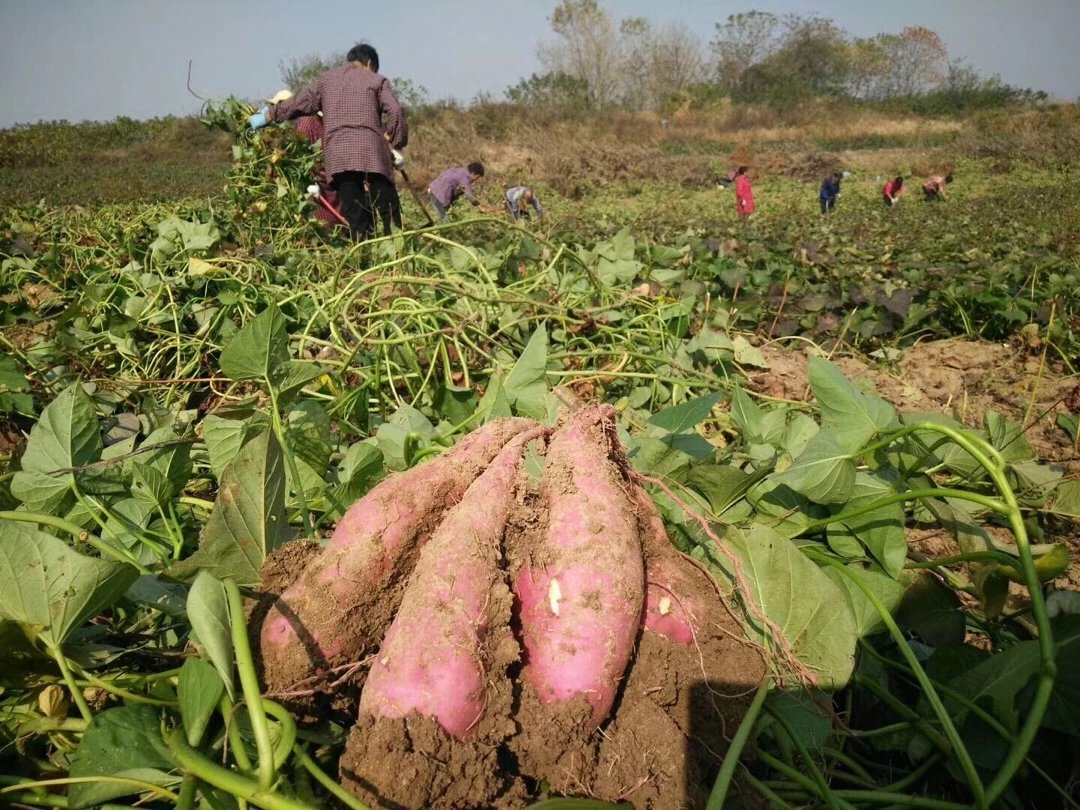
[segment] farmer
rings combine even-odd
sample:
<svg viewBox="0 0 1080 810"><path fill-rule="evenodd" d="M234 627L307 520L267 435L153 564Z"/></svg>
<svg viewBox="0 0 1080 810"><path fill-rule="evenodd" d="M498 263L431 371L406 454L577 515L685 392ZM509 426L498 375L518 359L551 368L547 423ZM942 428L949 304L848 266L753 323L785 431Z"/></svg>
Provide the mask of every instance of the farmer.
<svg viewBox="0 0 1080 810"><path fill-rule="evenodd" d="M834 171L824 178L820 188L819 199L822 214L828 214L832 212L835 207L837 197L839 196L842 177L840 172Z"/></svg>
<svg viewBox="0 0 1080 810"><path fill-rule="evenodd" d="M537 214L539 219L543 219L543 208L535 192L527 186L517 186L507 189L504 196L507 209L514 221L531 218L526 206L531 206Z"/></svg>
<svg viewBox="0 0 1080 810"><path fill-rule="evenodd" d="M747 174L748 166L741 166L736 170L735 183L736 207L738 216L745 221L753 212L755 207L751 185Z"/></svg>
<svg viewBox="0 0 1080 810"><path fill-rule="evenodd" d="M339 194L342 213L348 222L351 236L358 241L374 236L376 212L381 220L384 234L390 235L392 222L400 222L400 203L394 184L394 168L388 143L398 149L404 148L408 140L408 131L404 113L387 79L378 73L379 61L376 50L368 44L357 44L348 52L345 64L330 69L293 97L268 106L250 117L249 124L254 130L269 123L323 112L323 154L326 174L331 178L330 184Z"/></svg>
<svg viewBox="0 0 1080 810"><path fill-rule="evenodd" d="M944 176L935 175L930 177L923 183L922 187L925 202L945 200L945 186L953 181L953 175L950 173Z"/></svg>
<svg viewBox="0 0 1080 810"><path fill-rule="evenodd" d="M429 195L440 222L445 221L448 209L460 196L465 196L474 207L481 207L481 202L473 195L473 185L479 182L486 172L481 162L473 162L465 166L454 167L446 170L431 183L428 189ZM491 209L482 208L486 213Z"/></svg>
<svg viewBox="0 0 1080 810"><path fill-rule="evenodd" d="M896 204L905 191L903 177L897 176L886 182L882 190L883 200L886 207L890 207Z"/></svg>

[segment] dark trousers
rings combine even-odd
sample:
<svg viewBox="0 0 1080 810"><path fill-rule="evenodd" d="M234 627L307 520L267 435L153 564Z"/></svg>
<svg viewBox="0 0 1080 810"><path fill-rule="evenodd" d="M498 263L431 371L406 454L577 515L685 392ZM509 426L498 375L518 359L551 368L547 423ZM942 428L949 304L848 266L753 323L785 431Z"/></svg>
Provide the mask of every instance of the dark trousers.
<svg viewBox="0 0 1080 810"><path fill-rule="evenodd" d="M390 235L392 224L401 227L401 214L400 199L393 183L384 175L372 172L348 171L334 174L333 183L339 195L341 212L348 222L352 238L360 242L374 236L376 213L381 221L383 234Z"/></svg>

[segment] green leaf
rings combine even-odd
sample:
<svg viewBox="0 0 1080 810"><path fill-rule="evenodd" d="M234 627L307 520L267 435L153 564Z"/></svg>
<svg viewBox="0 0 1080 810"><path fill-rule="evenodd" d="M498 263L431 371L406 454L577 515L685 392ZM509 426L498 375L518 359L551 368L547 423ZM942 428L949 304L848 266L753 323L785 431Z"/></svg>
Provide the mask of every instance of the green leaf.
<svg viewBox="0 0 1080 810"><path fill-rule="evenodd" d="M113 605L139 575L137 569L128 565L81 555L61 540L22 523L0 520L0 617L19 622L33 635L38 633L48 645L55 647L61 645L71 632L100 611Z"/></svg>
<svg viewBox="0 0 1080 810"><path fill-rule="evenodd" d="M1073 735L1080 736L1080 615L1061 616L1052 622L1052 629L1055 642L1057 671L1050 705L1042 725Z"/></svg>
<svg viewBox="0 0 1080 810"><path fill-rule="evenodd" d="M998 450L1007 464L1013 464L1033 459L1034 455L1027 441L1024 431L1020 425L1013 422L995 411L987 411L984 417L984 422L988 440L993 447Z"/></svg>
<svg viewBox="0 0 1080 810"><path fill-rule="evenodd" d="M700 464L693 467L687 477L687 483L702 493L708 500L713 514L719 515L745 495L748 490L758 478L730 465Z"/></svg>
<svg viewBox="0 0 1080 810"><path fill-rule="evenodd" d="M160 718L157 710L147 705L130 704L101 712L94 716L72 757L70 776L76 779L108 776L132 779L161 786L171 786L180 783L179 775L167 773L176 767L160 734ZM68 787L68 806L72 808L88 808L116 798L141 792L140 787L112 781L73 782Z"/></svg>
<svg viewBox="0 0 1080 810"><path fill-rule="evenodd" d="M234 697L233 674L234 654L232 642L230 613L224 585L210 573L202 570L196 577L187 598L187 614L198 643L215 668L230 697Z"/></svg>
<svg viewBox="0 0 1080 810"><path fill-rule="evenodd" d="M827 567L823 571L842 589L855 617L856 631L860 637L879 631L884 628L884 619L862 590L845 574L831 567ZM891 614L897 609L903 596L905 588L902 584L885 575L849 564L846 568L851 576L861 580L882 603Z"/></svg>
<svg viewBox="0 0 1080 810"><path fill-rule="evenodd" d="M366 441L353 444L346 452L338 473L339 482L334 493L335 501L346 507L352 503L369 490L376 480L382 476L385 471L382 452L373 444Z"/></svg>
<svg viewBox="0 0 1080 810"><path fill-rule="evenodd" d="M889 576L895 579L900 573L906 560L908 549L904 532L904 514L902 503L893 503L839 523L830 524L828 531L830 545L842 537L854 538L867 547ZM888 482L862 471L856 473L854 486L850 498L838 511L845 511L863 508L896 492Z"/></svg>
<svg viewBox="0 0 1080 810"><path fill-rule="evenodd" d="M325 486L325 479L332 451L330 418L326 410L320 403L308 399L292 404L285 415L284 429L290 452L294 454L301 482L292 482L288 464L286 470L292 490L309 496L319 493Z"/></svg>
<svg viewBox="0 0 1080 810"><path fill-rule="evenodd" d="M327 369L314 363L294 360L289 360L284 367L278 369L281 379L279 386L280 400L283 404L288 402L308 384L324 375Z"/></svg>
<svg viewBox="0 0 1080 810"><path fill-rule="evenodd" d="M663 409L652 416L649 420L649 424L673 434L693 431L694 428L710 416L715 405L724 398L724 392L720 391Z"/></svg>
<svg viewBox="0 0 1080 810"><path fill-rule="evenodd" d="M765 705L770 714L784 719L797 739L811 752L816 753L822 749L832 729L832 715L828 708L832 703L829 695L819 690L774 690L769 693ZM778 727L773 733L777 735L785 733Z"/></svg>
<svg viewBox="0 0 1080 810"><path fill-rule="evenodd" d="M489 381L477 407L476 416L481 417L485 423L493 420L512 416L512 409L505 390L504 381L504 374L502 369L496 369Z"/></svg>
<svg viewBox="0 0 1080 810"><path fill-rule="evenodd" d="M288 340L284 318L277 306L273 305L263 310L256 318L244 326L222 350L220 361L221 372L233 380L261 380L270 385L281 381L279 373L283 365L289 363Z"/></svg>
<svg viewBox="0 0 1080 810"><path fill-rule="evenodd" d="M136 463L145 467L155 469L164 479L164 484L159 493L162 503L179 494L187 484L192 474L192 464L190 456L191 446L190 441L186 441L171 427L164 427L153 431L140 445L140 452ZM160 446L155 449L146 449Z"/></svg>
<svg viewBox="0 0 1080 810"><path fill-rule="evenodd" d="M777 483L774 477L767 477L751 487L747 494L747 500L763 520L775 530L787 537L796 537L804 532L811 520L824 515L824 508L810 502L807 498L786 485Z"/></svg>
<svg viewBox="0 0 1080 810"><path fill-rule="evenodd" d="M771 477L776 484L787 486L817 503L825 504L844 503L851 497L855 484L856 467L849 454L836 440L834 430L820 432L810 439L802 453L788 469Z"/></svg>
<svg viewBox="0 0 1080 810"><path fill-rule="evenodd" d="M989 658L951 681L949 685L969 700L988 709L1004 725L1011 730L1016 730L1020 714L1015 702L1019 694L1039 671L1038 641L1023 641L1012 645L1003 652ZM968 711L959 704L954 702L952 708L958 721L962 722ZM946 698L947 705L951 702Z"/></svg>
<svg viewBox="0 0 1080 810"><path fill-rule="evenodd" d="M460 387L448 385L440 385L435 390L433 398L433 406L437 414L446 420L454 424L464 424L476 411L479 405L479 398L475 390L470 387Z"/></svg>
<svg viewBox="0 0 1080 810"><path fill-rule="evenodd" d="M80 384L76 383L63 390L42 412L38 421L32 428L22 460L22 470L14 474L11 484L11 493L26 505L28 510L63 515L75 500L73 489L76 484L76 474L72 468L80 467L99 460L103 447L98 422L93 404Z"/></svg>
<svg viewBox="0 0 1080 810"><path fill-rule="evenodd" d="M738 335L732 340L735 362L742 366L751 366L766 369L770 368L770 364L765 359L763 354L759 348L750 344L742 335Z"/></svg>
<svg viewBox="0 0 1080 810"><path fill-rule="evenodd" d="M181 716L189 744L194 747L198 747L207 726L225 690L224 684L214 666L198 657L190 657L184 663L180 671L178 681L178 697Z"/></svg>
<svg viewBox="0 0 1080 810"><path fill-rule="evenodd" d="M850 452L861 448L874 436L895 426L897 419L893 406L875 394L863 392L850 383L835 365L819 357L811 357L808 362L808 376L813 393L821 407L823 428L829 429L839 446Z"/></svg>
<svg viewBox="0 0 1080 810"><path fill-rule="evenodd" d="M661 477L673 477L685 470L692 464L692 457L662 440L646 436L639 436L629 447L628 456L634 468L645 474Z"/></svg>
<svg viewBox="0 0 1080 810"><path fill-rule="evenodd" d="M198 551L169 570L174 577L187 578L200 569L207 570L220 577L232 577L240 585L250 585L258 582L259 571L267 554L286 539L288 530L285 508L285 478L283 458L279 445L270 431L265 431L246 444L223 474L214 508L204 529Z"/></svg>
<svg viewBox="0 0 1080 810"><path fill-rule="evenodd" d="M634 240L627 228L623 228L609 241L600 243L596 247L595 275L601 284L608 287L632 281L641 272L642 264L634 259Z"/></svg>
<svg viewBox="0 0 1080 810"><path fill-rule="evenodd" d="M1074 518L1080 518L1080 480L1068 480L1063 482L1056 488L1045 509L1053 514Z"/></svg>
<svg viewBox="0 0 1080 810"><path fill-rule="evenodd" d="M154 608L169 616L176 617L186 616L186 587L178 583L164 581L155 575L141 575L134 581L125 594L126 598Z"/></svg>
<svg viewBox="0 0 1080 810"><path fill-rule="evenodd" d="M765 415L763 411L741 387L736 387L731 399L730 412L733 426L743 434L747 443L768 443L764 438L764 432L762 428L762 421Z"/></svg>
<svg viewBox="0 0 1080 810"><path fill-rule="evenodd" d="M219 481L225 470L239 452L241 448L250 438L267 429L269 424L269 417L264 412L251 412L242 418L233 418L210 414L202 422L203 437L210 457L211 470Z"/></svg>
<svg viewBox="0 0 1080 810"><path fill-rule="evenodd" d="M915 633L925 644L933 647L962 643L965 635L965 619L957 593L930 574L924 572L906 589L896 614L896 620L901 629Z"/></svg>
<svg viewBox="0 0 1080 810"><path fill-rule="evenodd" d="M743 560L743 571L752 597L767 618L777 626L798 659L815 673L822 688L838 688L848 681L854 666L857 631L856 620L842 589L780 533L760 524L754 524L745 535L737 531L729 531L724 540ZM767 634L751 619L752 630L763 637ZM773 647L772 641L765 639L766 646Z"/></svg>
<svg viewBox="0 0 1080 810"><path fill-rule="evenodd" d="M538 420L545 419L548 413L546 372L547 358L547 336L545 324L541 323L532 334L525 348L507 376L504 385L505 396L517 412Z"/></svg>

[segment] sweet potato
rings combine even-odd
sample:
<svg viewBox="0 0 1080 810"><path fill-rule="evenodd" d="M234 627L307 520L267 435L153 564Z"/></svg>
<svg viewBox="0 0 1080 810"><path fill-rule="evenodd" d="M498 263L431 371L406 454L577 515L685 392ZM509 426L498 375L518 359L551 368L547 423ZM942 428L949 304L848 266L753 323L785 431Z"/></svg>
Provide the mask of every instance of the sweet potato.
<svg viewBox="0 0 1080 810"><path fill-rule="evenodd" d="M514 418L497 420L469 434L449 451L408 471L384 480L349 509L334 531L326 549L304 569L296 583L283 592L265 617L259 637L265 684L270 692L288 687L326 667L354 660L379 641L397 610L401 597L401 587L415 562L419 547L443 517L512 437L538 426L532 419Z"/></svg>
<svg viewBox="0 0 1080 810"><path fill-rule="evenodd" d="M689 577L694 573L701 577L699 572L687 572L688 564L669 540L661 518L649 494L639 486L634 485L632 492L642 526L642 535L645 554L646 594L643 621L645 628L677 643L690 645L696 636L701 608L695 595L697 589Z"/></svg>
<svg viewBox="0 0 1080 810"><path fill-rule="evenodd" d="M511 661L501 661L502 673L493 672L493 648L515 644L509 630L511 599L500 565L502 539L525 443L544 435L543 427L521 433L503 448L487 470L471 484L461 501L451 510L423 548L398 611L367 677L360 702L360 717L403 718L411 712L433 718L449 734L461 740L470 735L488 704L487 680L505 677L505 668ZM488 639L489 631L497 635L501 629L504 638Z"/></svg>
<svg viewBox="0 0 1080 810"><path fill-rule="evenodd" d="M613 410L609 405L583 408L552 436L541 484L540 500L548 515L547 532L513 579L515 594L520 603L521 634L526 656L522 676L543 703L564 703L582 695L592 709L593 728L607 717L631 654L643 611L644 579L641 538L628 483L620 467L625 461L614 442Z"/></svg>

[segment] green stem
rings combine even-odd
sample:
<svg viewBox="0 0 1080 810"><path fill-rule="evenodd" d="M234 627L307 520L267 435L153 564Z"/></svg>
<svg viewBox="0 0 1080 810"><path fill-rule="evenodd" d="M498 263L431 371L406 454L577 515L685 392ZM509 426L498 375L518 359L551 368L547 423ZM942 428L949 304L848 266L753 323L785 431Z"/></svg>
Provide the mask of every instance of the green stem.
<svg viewBox="0 0 1080 810"><path fill-rule="evenodd" d="M238 767L242 774L250 774L254 770L243 739L234 717L235 711L234 704L227 692L223 692L219 705L219 709L223 715L226 725L228 742Z"/></svg>
<svg viewBox="0 0 1080 810"><path fill-rule="evenodd" d="M968 491L945 488L926 488L900 492L874 500L871 504L844 511L840 513L808 522L803 533L807 533L823 529L833 523L842 522L861 516L885 506L910 500L938 498L953 498L971 501L1000 514L1005 515L1009 513L1008 507L996 499Z"/></svg>
<svg viewBox="0 0 1080 810"><path fill-rule="evenodd" d="M770 788L750 774L746 774L745 777L748 785L758 794L766 799L772 806L778 810L793 810L794 806L780 797Z"/></svg>
<svg viewBox="0 0 1080 810"><path fill-rule="evenodd" d="M751 732L767 696L772 683L771 678L765 678L759 685L753 699L736 732L726 753L708 800L707 810L722 810L742 751L750 737Z"/></svg>
<svg viewBox="0 0 1080 810"><path fill-rule="evenodd" d="M277 779L273 748L268 722L262 703L257 674L248 639L242 597L236 584L231 578L225 578L223 582L226 592L230 615L232 636L237 668L255 740L258 760L257 779L259 786L264 789L269 789Z"/></svg>
<svg viewBox="0 0 1080 810"><path fill-rule="evenodd" d="M835 796L817 763L806 748L801 739L794 731L782 714L772 711L766 705L766 710L775 722L777 722L798 752L807 770L816 785L819 794L831 810L838 810L842 807L849 807L848 803L838 801Z"/></svg>
<svg viewBox="0 0 1080 810"><path fill-rule="evenodd" d="M186 773L183 778L178 801L176 806L176 810L194 810L196 797L198 792L198 779L191 773Z"/></svg>
<svg viewBox="0 0 1080 810"><path fill-rule="evenodd" d="M266 385L271 398L271 414L274 430L292 474L293 483L299 502L305 536L312 537L311 519L302 481L291 446L286 435L280 412L277 389L268 379Z"/></svg>
<svg viewBox="0 0 1080 810"><path fill-rule="evenodd" d="M167 740L170 750L182 767L199 779L236 797L268 810L313 810L310 806L278 794L254 781L231 771L216 764L205 757L187 743L183 729L179 728L173 731Z"/></svg>
<svg viewBox="0 0 1080 810"><path fill-rule="evenodd" d="M48 644L47 648L50 655L56 661L74 702L83 718L89 723L93 718L93 714L88 705L81 689L76 682L65 655L59 645Z"/></svg>
<svg viewBox="0 0 1080 810"><path fill-rule="evenodd" d="M118 549L104 542L84 529L62 518L50 515L39 513L16 511L0 511L0 519L31 523L51 526L71 534L77 540L86 542L104 556L120 562L137 566L142 573L151 573L148 569L131 556L123 553Z"/></svg>
<svg viewBox="0 0 1080 810"><path fill-rule="evenodd" d="M274 763L276 769L280 770L284 765L289 755L296 743L297 735L297 729L295 721L291 714L281 705L269 700L263 699L262 706L266 712L278 720L280 727L277 746L275 748Z"/></svg>
<svg viewBox="0 0 1080 810"><path fill-rule="evenodd" d="M823 558L822 562L837 570L859 588L878 613L918 681L944 732L972 793L974 806L983 810L988 807L984 787L968 751L938 694L900 629L888 610L871 588L839 561Z"/></svg>
<svg viewBox="0 0 1080 810"><path fill-rule="evenodd" d="M339 784L326 774L306 752L303 747L298 745L295 749L296 759L323 787L348 807L354 810L369 810L368 806L359 801L356 797L344 790Z"/></svg>
<svg viewBox="0 0 1080 810"><path fill-rule="evenodd" d="M106 783L136 788L139 792L150 792L164 799L175 801L179 798L176 793L158 785L140 780L131 778L113 776L97 775L99 776L72 777L24 782L8 787L0 788L0 796L20 790L44 787L64 786L75 784Z"/></svg>
<svg viewBox="0 0 1080 810"><path fill-rule="evenodd" d="M1006 743L1011 742L1014 734L994 716L975 703L969 700L967 696L950 687L935 682L935 686L946 696L950 698L978 717ZM1057 783L1030 758L1025 758L1025 764L1045 780L1048 786L1060 794L1070 806L1080 806L1080 804L1068 797ZM917 728L933 742L934 736L928 723L920 718L915 712L885 692L889 699L895 701L894 709L901 710L901 714L910 713ZM860 640L861 647L885 666L895 669L907 675L913 674L900 662L892 660L882 655L864 640ZM869 688L881 697L882 693L874 690L880 689L876 681L860 680L863 685ZM896 789L891 786L885 789Z"/></svg>
<svg viewBox="0 0 1080 810"><path fill-rule="evenodd" d="M102 689L127 701L155 706L168 707L174 707L178 705L178 701L170 701L137 694L117 686L111 682L97 677L76 664L73 664L73 669L77 671L87 685Z"/></svg>

